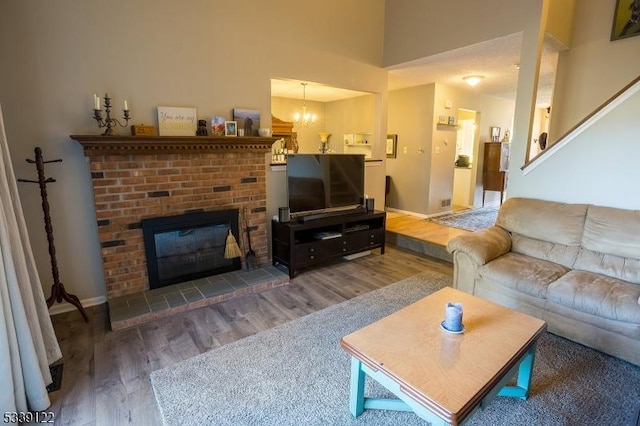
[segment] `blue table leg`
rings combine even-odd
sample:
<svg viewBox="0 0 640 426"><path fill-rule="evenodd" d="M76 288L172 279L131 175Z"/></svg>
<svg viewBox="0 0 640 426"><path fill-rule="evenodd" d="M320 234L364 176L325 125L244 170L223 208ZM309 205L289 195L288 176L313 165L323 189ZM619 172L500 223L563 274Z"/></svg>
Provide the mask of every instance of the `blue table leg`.
<svg viewBox="0 0 640 426"><path fill-rule="evenodd" d="M537 345L535 343L525 355L519 364L517 376L516 386L506 386L499 391L497 395L499 396L516 397L525 400L528 398L532 376L535 354Z"/></svg>
<svg viewBox="0 0 640 426"><path fill-rule="evenodd" d="M351 356L351 369L350 388L349 409L352 415L356 417L362 414L364 410L364 394L365 374L362 368L362 362Z"/></svg>

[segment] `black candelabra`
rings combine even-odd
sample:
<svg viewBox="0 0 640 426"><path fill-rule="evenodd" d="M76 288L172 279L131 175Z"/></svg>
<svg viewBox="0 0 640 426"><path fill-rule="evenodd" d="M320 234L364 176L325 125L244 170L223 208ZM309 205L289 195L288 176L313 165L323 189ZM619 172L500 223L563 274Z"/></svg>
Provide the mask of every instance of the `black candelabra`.
<svg viewBox="0 0 640 426"><path fill-rule="evenodd" d="M94 95L94 118L97 122L99 128L107 127L106 128L102 135L115 135L115 129L116 124L122 127L126 127L130 118L130 112L128 108L126 99L124 103L123 115L124 125L117 119L111 117L111 98L105 93L104 100L104 105L106 116L103 120L99 99L98 97Z"/></svg>
<svg viewBox="0 0 640 426"><path fill-rule="evenodd" d="M53 229L51 222L49 203L48 204L46 187L47 183L52 183L56 180L52 178L46 178L44 172L44 164L63 161L60 159L47 161L43 161L41 148L35 147L35 160L29 159L25 159L28 163L36 165L38 176L38 180L32 180L18 179L19 182L38 183L40 187L40 192L42 200L42 207L44 214L45 231L47 236L53 281L51 295L47 300L47 306L51 307L56 300L59 304L64 300L75 306L80 312L86 322L90 321L77 296L67 293L63 285L59 279L59 274L56 257L56 252L54 244Z"/></svg>

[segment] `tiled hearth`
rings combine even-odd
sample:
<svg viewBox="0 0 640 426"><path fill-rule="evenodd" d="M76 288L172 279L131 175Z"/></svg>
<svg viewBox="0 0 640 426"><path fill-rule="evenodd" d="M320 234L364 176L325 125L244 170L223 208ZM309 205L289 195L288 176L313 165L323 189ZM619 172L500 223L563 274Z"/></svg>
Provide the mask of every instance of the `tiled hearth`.
<svg viewBox="0 0 640 426"><path fill-rule="evenodd" d="M151 318L161 312L167 313L205 305L222 298L206 285L189 292L189 283L184 284L178 293L185 301L179 306L170 305L181 298L160 296L162 292L150 292L141 222L145 219L179 215L192 212L237 209L240 213L240 228L244 235L235 235L243 254L247 252L245 228L251 228L251 243L259 265L268 265L266 201L266 154L270 152L276 138L183 137L79 135L70 137L82 145L90 163L91 178L108 302L113 311L112 326L117 327L125 320L123 310L114 308L126 297L130 306L142 307L144 299L150 310L144 318ZM227 298L248 291L245 287L229 289ZM266 284L251 285L254 290L276 285L267 279Z"/></svg>
<svg viewBox="0 0 640 426"><path fill-rule="evenodd" d="M108 302L112 330L118 330L122 329L189 310L221 302L245 295L270 289L289 283L289 276L271 265L252 270L239 270L174 285L167 286L138 293L113 298Z"/></svg>

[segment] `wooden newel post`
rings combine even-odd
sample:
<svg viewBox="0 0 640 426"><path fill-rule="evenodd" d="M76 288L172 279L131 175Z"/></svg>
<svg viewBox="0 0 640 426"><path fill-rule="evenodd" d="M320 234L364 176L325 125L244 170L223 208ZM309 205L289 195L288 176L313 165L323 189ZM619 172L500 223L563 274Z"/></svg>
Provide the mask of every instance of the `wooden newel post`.
<svg viewBox="0 0 640 426"><path fill-rule="evenodd" d="M47 161L43 161L41 147L35 147L35 160L27 159L27 163L36 164L38 176L38 181L30 180L18 179L19 182L38 183L42 200L42 207L44 215L45 230L47 236L53 282L51 295L47 300L47 306L51 307L55 301L60 303L64 300L75 306L80 312L87 323L89 319L77 296L67 293L63 285L59 279L59 273L57 265L55 245L54 246L53 228L51 222L49 203L48 204L46 187L47 183L55 182L55 179L45 177L44 168L44 163L61 162L61 159Z"/></svg>

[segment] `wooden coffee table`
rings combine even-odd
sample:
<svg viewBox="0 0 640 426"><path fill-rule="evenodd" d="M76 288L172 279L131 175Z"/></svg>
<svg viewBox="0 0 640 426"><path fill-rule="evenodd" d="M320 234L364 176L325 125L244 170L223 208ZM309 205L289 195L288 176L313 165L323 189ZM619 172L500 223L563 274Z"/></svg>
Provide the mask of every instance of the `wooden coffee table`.
<svg viewBox="0 0 640 426"><path fill-rule="evenodd" d="M433 424L460 424L477 408L486 406L496 395L527 399L532 373L537 340L546 329L546 322L506 308L452 288L446 287L392 314L341 339L341 347L351 355L351 375L349 409L354 416L359 416L366 409L379 409L411 411ZM440 325L447 302L461 302L464 308L463 319L465 331L457 335L443 330ZM400 399L368 398L364 396L365 375L377 381ZM515 386L505 385L517 375Z"/></svg>

